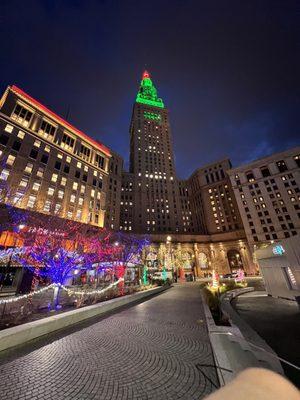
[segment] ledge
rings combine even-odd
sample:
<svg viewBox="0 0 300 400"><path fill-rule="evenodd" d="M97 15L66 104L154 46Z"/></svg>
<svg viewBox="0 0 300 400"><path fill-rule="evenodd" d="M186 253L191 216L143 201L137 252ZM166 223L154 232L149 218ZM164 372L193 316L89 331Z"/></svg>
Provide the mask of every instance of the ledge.
<svg viewBox="0 0 300 400"><path fill-rule="evenodd" d="M224 311L230 317L231 326L220 326L216 325L209 308L205 301L203 294L202 296L204 309L209 335L214 357L220 384L222 386L229 382L240 372L247 368L254 367L270 369L271 370L284 375L280 362L275 358L276 354L269 347L262 350L254 349L248 342L249 338L244 333L237 322L232 320L228 308L231 307L230 300L239 295L253 290L253 288L244 289L227 292L227 301L229 305Z"/></svg>
<svg viewBox="0 0 300 400"><path fill-rule="evenodd" d="M70 326L94 317L99 316L111 311L140 300L161 292L167 289L167 287L158 287L151 289L113 299L100 303L55 315L35 321L27 323L0 331L0 351L8 349L25 343L50 333Z"/></svg>

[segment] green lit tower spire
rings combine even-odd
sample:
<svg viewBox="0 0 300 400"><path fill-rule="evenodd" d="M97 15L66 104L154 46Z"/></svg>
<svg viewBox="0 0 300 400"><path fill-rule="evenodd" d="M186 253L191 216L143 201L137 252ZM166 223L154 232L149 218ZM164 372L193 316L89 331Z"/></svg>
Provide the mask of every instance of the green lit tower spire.
<svg viewBox="0 0 300 400"><path fill-rule="evenodd" d="M144 104L161 108L164 108L164 104L161 98L158 98L157 94L157 90L153 84L149 74L148 71L144 71L142 78L141 84L136 98L136 102Z"/></svg>

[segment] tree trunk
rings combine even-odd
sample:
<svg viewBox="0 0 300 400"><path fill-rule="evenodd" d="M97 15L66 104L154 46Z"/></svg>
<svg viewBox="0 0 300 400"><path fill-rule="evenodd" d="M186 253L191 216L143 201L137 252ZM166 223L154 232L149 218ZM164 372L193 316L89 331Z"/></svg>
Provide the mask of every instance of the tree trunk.
<svg viewBox="0 0 300 400"><path fill-rule="evenodd" d="M60 286L56 286L54 287L53 296L52 307L52 311L56 310L59 303L59 298Z"/></svg>

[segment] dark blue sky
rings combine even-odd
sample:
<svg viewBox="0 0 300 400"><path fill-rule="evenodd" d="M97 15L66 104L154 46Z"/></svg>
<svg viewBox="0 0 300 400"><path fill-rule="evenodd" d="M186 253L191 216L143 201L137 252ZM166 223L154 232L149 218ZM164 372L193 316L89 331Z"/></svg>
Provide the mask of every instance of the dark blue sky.
<svg viewBox="0 0 300 400"><path fill-rule="evenodd" d="M147 66L160 95L170 111L177 170L180 177L186 177L197 167L227 156L237 165L299 144L299 76L300 14L298 1L281 0L193 1L185 0L133 1L30 1L3 0L1 18L2 37L1 46L1 90L13 82L63 117L70 107L69 121L82 130L117 151L127 160L129 153L129 137L128 130L132 108L143 69Z"/></svg>

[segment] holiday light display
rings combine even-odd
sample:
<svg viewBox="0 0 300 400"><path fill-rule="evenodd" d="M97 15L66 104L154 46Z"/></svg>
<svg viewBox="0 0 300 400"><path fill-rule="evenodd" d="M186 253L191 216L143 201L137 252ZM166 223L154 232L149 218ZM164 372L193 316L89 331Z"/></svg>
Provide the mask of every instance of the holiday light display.
<svg viewBox="0 0 300 400"><path fill-rule="evenodd" d="M164 108L164 104L161 98L158 98L157 94L157 90L153 84L149 74L147 71L145 71L142 78L141 85L136 98L136 102L152 106L155 106L160 108Z"/></svg>
<svg viewBox="0 0 300 400"><path fill-rule="evenodd" d="M47 290L52 289L59 288L65 291L70 295L74 295L78 297L95 295L99 295L102 294L123 282L124 280L125 279L121 278L119 280L115 282L104 288L95 290L73 290L63 285L58 283L54 283L33 292L23 295L6 299L1 299L0 301L0 305L3 304L12 303L25 299L33 298L32 297L47 291Z"/></svg>
<svg viewBox="0 0 300 400"><path fill-rule="evenodd" d="M212 272L212 286L214 289L218 289L220 285L219 286L220 281L219 283L219 277L218 273L214 270Z"/></svg>

